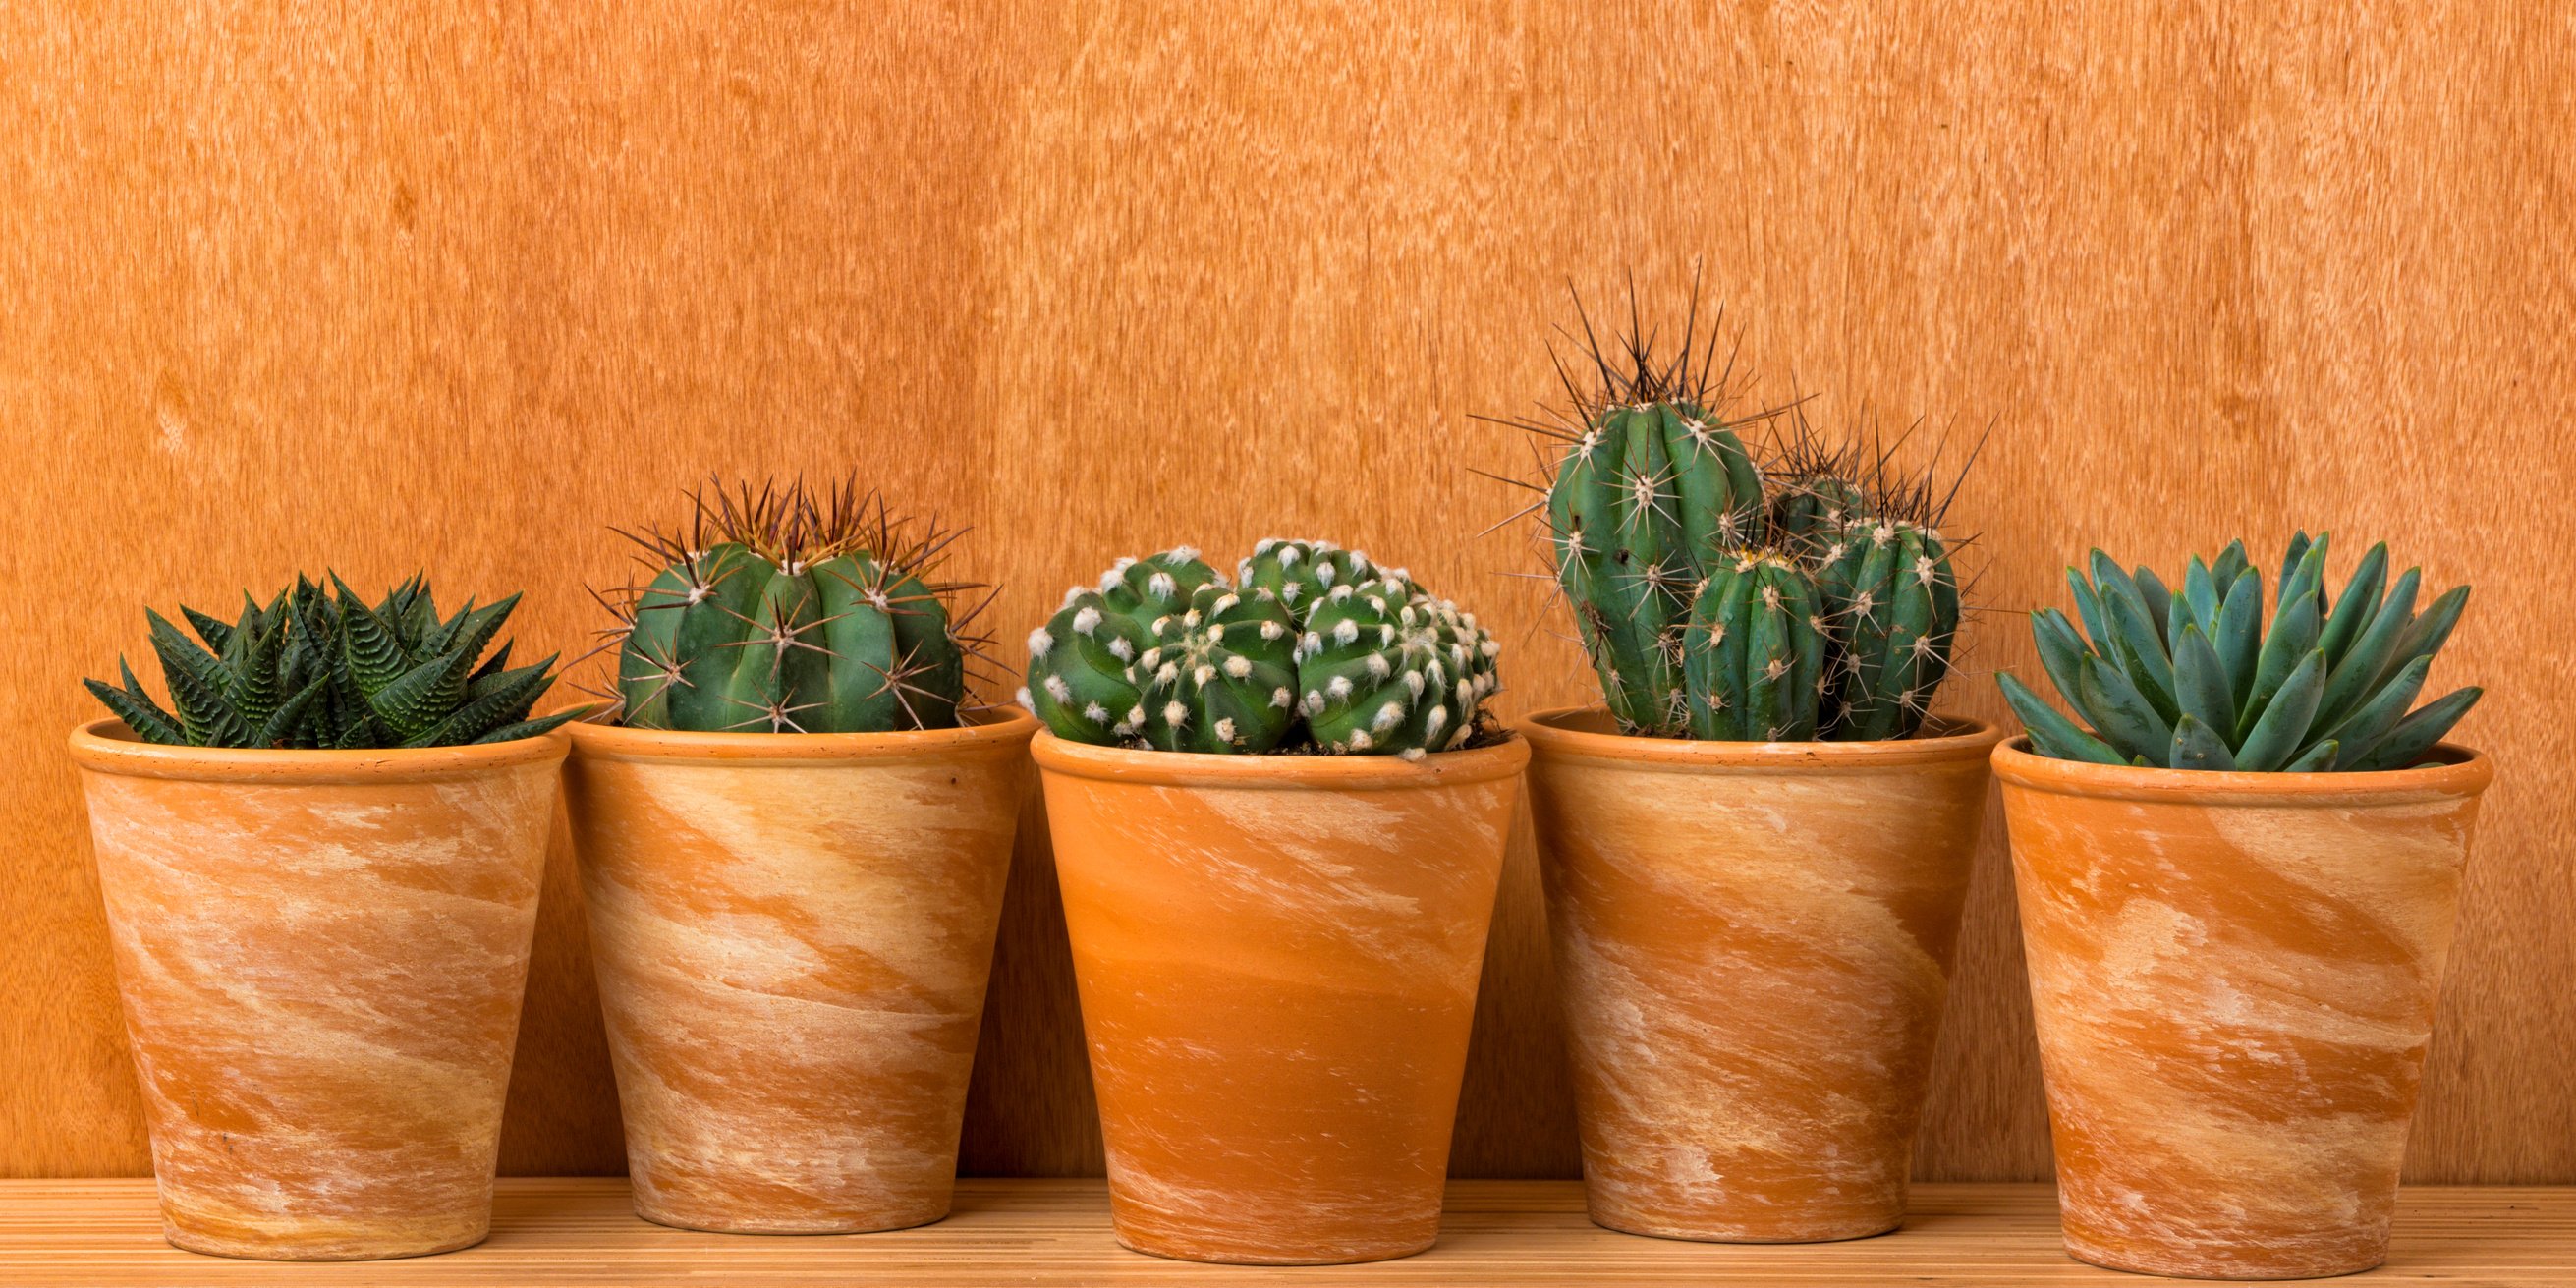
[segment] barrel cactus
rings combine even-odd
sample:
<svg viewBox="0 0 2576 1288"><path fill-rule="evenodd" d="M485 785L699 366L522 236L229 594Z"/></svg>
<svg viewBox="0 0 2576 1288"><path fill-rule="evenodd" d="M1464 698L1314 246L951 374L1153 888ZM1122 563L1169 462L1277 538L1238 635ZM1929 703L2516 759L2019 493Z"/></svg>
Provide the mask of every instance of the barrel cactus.
<svg viewBox="0 0 2576 1288"><path fill-rule="evenodd" d="M1185 550L1119 564L1103 579L1101 592L1078 588L1047 626L1033 634L1026 703L1060 738L1094 744L1219 754L1306 750L1415 757L1464 746L1492 729L1482 705L1498 689L1497 646L1471 615L1425 593L1405 574L1324 542L1267 540L1238 565L1238 580L1230 585Z"/></svg>
<svg viewBox="0 0 2576 1288"><path fill-rule="evenodd" d="M2192 558L2177 590L2144 566L2129 572L2097 549L2086 572L2067 570L2081 625L2053 607L2031 614L2042 663L2059 693L2087 723L2079 727L2010 674L1997 677L2006 697L2025 723L2035 751L2055 758L2172 769L2303 772L2387 770L2415 766L2478 700L2483 690L2470 686L2414 708L2430 666L2466 607L2468 587L2451 588L2418 611L2421 570L2410 569L2390 580L2387 546L2372 547L2338 594L2327 595L2323 570L2329 539L2299 533L2288 546L2267 627L2262 574L2248 562L2241 540L2210 561Z"/></svg>
<svg viewBox="0 0 2576 1288"><path fill-rule="evenodd" d="M329 590L303 577L263 605L246 595L242 614L232 623L183 607L196 641L156 612L146 613L174 711L159 707L120 657L121 687L85 679L84 684L142 740L155 743L231 748L351 750L499 742L541 735L582 713L577 710L530 718L533 703L552 685L554 657L512 669L507 641L483 657L519 601L518 595L442 618L426 580L413 576L372 606L333 574Z"/></svg>
<svg viewBox="0 0 2576 1288"><path fill-rule="evenodd" d="M631 727L693 731L839 733L953 728L966 698L966 667L972 648L953 623L945 597L962 586L934 581L936 564L956 533L931 527L917 533L879 500L848 485L821 494L799 485L697 492L689 531L641 536L650 578L611 603L620 616L617 685L623 723Z"/></svg>

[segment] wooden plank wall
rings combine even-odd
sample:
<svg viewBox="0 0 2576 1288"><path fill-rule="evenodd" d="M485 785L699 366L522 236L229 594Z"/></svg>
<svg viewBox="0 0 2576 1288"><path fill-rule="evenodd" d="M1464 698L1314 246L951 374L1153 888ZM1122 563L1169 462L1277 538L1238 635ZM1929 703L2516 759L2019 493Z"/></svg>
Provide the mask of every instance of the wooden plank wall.
<svg viewBox="0 0 2576 1288"><path fill-rule="evenodd" d="M1229 553L1268 533L1326 533L1409 565L1501 626L1514 710L1579 698L1587 681L1527 568L1521 531L1476 536L1518 501L1468 471L1524 465L1523 445L1468 413L1522 410L1551 387L1543 337L1570 316L1565 287L1677 306L1696 267L1768 390L1808 389L1834 419L1866 406L1999 428L1954 520L1985 535L1971 666L1946 705L1999 716L1986 671L2031 660L2013 610L2060 598L2055 569L2090 544L2165 563L2240 533L2273 550L2296 523L2391 539L2437 583L2479 586L2445 672L2491 690L2464 733L2499 757L2415 1144L2418 1180L2576 1182L2576 919L2569 497L2576 411L2569 29L2547 6L2150 5L1596 6L1578 2L667 4L469 0L325 8L215 1L123 16L67 4L0 10L0 495L12 551L0 560L0 772L14 842L0 865L0 1174L138 1173L148 1167L63 732L93 711L76 683L142 642L141 605L209 604L326 564L367 583L427 567L450 595L527 590L521 637L570 648L598 621L580 586L619 575L610 525L670 516L679 486L708 472L861 473L921 509L978 524L965 560L998 583L1005 658L1063 587L1120 554L1184 540ZM1021 847L966 1142L970 1171L1075 1174L1100 1165L1039 814ZM2041 1177L2048 1147L2003 860L1988 839L1920 1160L1932 1178ZM1575 1163L1531 854L1519 844L1501 901L1456 1160L1462 1175L1570 1175ZM555 856L504 1156L513 1173L614 1171L621 1155L568 860Z"/></svg>

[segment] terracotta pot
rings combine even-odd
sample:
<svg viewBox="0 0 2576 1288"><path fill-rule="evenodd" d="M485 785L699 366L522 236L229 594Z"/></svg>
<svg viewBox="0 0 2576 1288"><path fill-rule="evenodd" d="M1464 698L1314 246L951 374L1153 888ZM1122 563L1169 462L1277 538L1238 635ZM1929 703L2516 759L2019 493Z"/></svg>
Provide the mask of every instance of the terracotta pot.
<svg viewBox="0 0 2576 1288"><path fill-rule="evenodd" d="M1947 987L1947 975L1988 792L1988 756L2000 734L1990 726L1954 721L1935 736L1888 742L1704 742L1624 736L1601 707L1537 712L1521 725L1533 748L1531 790L1556 963L1571 1045L1588 1208L1599 1225L1666 1238L1753 1242L1828 1241L1884 1233L1902 1222L1913 1145Z"/></svg>
<svg viewBox="0 0 2576 1288"><path fill-rule="evenodd" d="M2078 1259L2121 1270L2218 1278L2295 1278L2353 1273L2381 1263L2480 793L2493 776L2485 757L2445 744L2436 767L2377 773L2253 774L2097 766L2034 756L2019 738L1995 751L2011 836L2022 926L2051 1117L2066 1247Z"/></svg>
<svg viewBox="0 0 2576 1288"><path fill-rule="evenodd" d="M546 845L567 740L559 734L498 745L358 752L208 749L144 744L107 719L74 731L122 1003L145 1107L167 1240L192 1251L277 1260L341 1260L423 1255L472 1245L486 1236L501 1120L526 978Z"/></svg>
<svg viewBox="0 0 2576 1288"><path fill-rule="evenodd" d="M1410 1255L1433 1244L1484 945L1527 748L1520 740L1414 761L1374 756L1235 756L1133 751L1077 745L1040 733L1033 748L1042 776L1106 1147L1113 1219L1119 1241L1138 1251L1191 1260L1267 1264L1341 1264Z"/></svg>
<svg viewBox="0 0 2576 1288"><path fill-rule="evenodd" d="M962 1115L1018 814L1028 785L1024 747L1038 722L1016 712L960 729L871 734L685 733L575 723L566 780L595 964L624 1122L636 1212L655 1223L712 1231L806 1233L888 1230L939 1220L949 1212Z"/></svg>

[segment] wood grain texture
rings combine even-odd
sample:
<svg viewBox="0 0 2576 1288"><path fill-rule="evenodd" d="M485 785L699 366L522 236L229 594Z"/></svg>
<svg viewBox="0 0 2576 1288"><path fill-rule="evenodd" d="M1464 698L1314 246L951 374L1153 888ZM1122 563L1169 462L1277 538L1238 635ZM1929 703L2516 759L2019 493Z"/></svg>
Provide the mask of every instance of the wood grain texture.
<svg viewBox="0 0 2576 1288"><path fill-rule="evenodd" d="M856 1282L949 1285L1273 1284L1322 1282L1313 1268L1208 1267L1150 1257L1120 1248L1111 1235L1103 1183L1089 1180L969 1180L959 1184L955 1215L935 1225L881 1234L759 1238L663 1228L635 1218L623 1180L536 1178L500 1181L490 1241L462 1252L397 1262L283 1267L176 1251L162 1243L147 1180L0 1181L0 1279L12 1284L124 1288L223 1284L386 1285L614 1284L628 1288L705 1283L836 1286ZM1437 1246L1420 1256L1330 1271L1333 1285L1800 1285L1806 1288L1874 1288L1897 1281L1926 1288L2067 1287L2141 1282L2064 1256L2049 1190L2041 1185L1950 1184L1919 1187L1906 1229L1883 1237L1812 1245L1713 1245L1622 1235L1588 1223L1578 1184L1559 1181L1453 1181ZM2474 1284L2500 1288L2548 1288L2576 1277L2576 1190L2501 1188L2414 1188L2402 1196L2391 1259L2370 1284Z"/></svg>
<svg viewBox="0 0 2576 1288"><path fill-rule="evenodd" d="M525 588L524 643L572 648L598 620L579 586L619 576L609 525L669 515L676 487L710 470L831 474L852 466L916 507L978 524L967 565L999 583L1004 662L1061 588L1119 555L1184 540L1230 553L1269 533L1325 533L1407 565L1500 628L1512 711L1583 699L1589 680L1526 568L1520 532L1473 535L1518 502L1467 469L1520 469L1525 449L1468 413L1519 411L1552 387L1541 338L1569 316L1564 284L1675 303L1696 264L1767 389L1999 426L1955 521L1980 530L1978 599L2000 610L2059 600L2056 567L2091 544L2164 565L2237 534L2274 549L2295 524L2391 539L2437 583L2480 587L2442 673L2491 692L2462 732L2498 758L2409 1164L2418 1181L2576 1182L2575 725L2568 720L2570 423L2576 421L2571 48L2563 14L2497 0L2405 9L1938 6L1680 6L1608 24L1584 4L913 3L873 8L444 1L385 10L208 3L128 18L61 4L0 11L0 401L1 517L19 534L0 601L0 765L18 845L0 874L0 1173L139 1173L147 1159L63 733L91 709L76 683L142 643L139 605L205 604L327 564L368 583L427 566L450 596ZM1047 848L1034 806L1023 827L964 1142L970 1171L1065 1175L1100 1165ZM2048 1164L2045 1125L1997 816L1980 857L1917 1170L1932 1178L2038 1178ZM1576 1151L1526 833L1505 875L1453 1161L1462 1175L1571 1175ZM574 881L560 846L552 860L503 1161L516 1173L611 1172L621 1156ZM1980 617L1950 707L2000 718L1986 672L2032 661L2016 620Z"/></svg>

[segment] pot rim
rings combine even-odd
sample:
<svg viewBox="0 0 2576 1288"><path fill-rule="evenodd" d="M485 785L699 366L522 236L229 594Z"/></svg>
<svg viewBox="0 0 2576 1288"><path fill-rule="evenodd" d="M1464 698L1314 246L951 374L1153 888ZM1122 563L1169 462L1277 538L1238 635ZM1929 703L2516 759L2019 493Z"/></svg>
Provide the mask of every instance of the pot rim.
<svg viewBox="0 0 2576 1288"><path fill-rule="evenodd" d="M148 743L134 736L121 720L111 716L80 724L69 735L69 750L82 770L116 776L243 784L324 785L432 781L478 776L525 765L558 763L567 755L572 744L561 728L540 736L499 743L410 748L337 749L219 748Z"/></svg>
<svg viewBox="0 0 2576 1288"><path fill-rule="evenodd" d="M581 759L647 763L753 762L772 764L829 764L876 760L934 758L1012 751L1039 729L1036 717L1016 707L994 707L966 713L970 722L955 728L870 732L796 733L682 731L630 728L620 725L575 721L563 726Z"/></svg>
<svg viewBox="0 0 2576 1288"><path fill-rule="evenodd" d="M2438 743L2430 753L2447 761L2430 767L2383 771L2298 773L2188 770L2105 765L2043 756L2027 749L2028 735L2021 734L1997 744L1992 756L1997 778L2014 787L2071 796L2169 802L2219 800L2243 804L2288 803L2350 805L2479 795L2494 779L2493 761L2481 751L2451 742Z"/></svg>
<svg viewBox="0 0 2576 1288"><path fill-rule="evenodd" d="M1987 758L2004 734L1994 723L1963 717L1934 717L1946 731L1935 736L1869 741L1744 742L1659 738L1570 728L1567 721L1607 711L1606 703L1536 710L1514 725L1538 749L1551 758L1580 758L1638 768L1668 768L1674 771L1743 769L1774 773L1805 768L1821 771L1866 771Z"/></svg>
<svg viewBox="0 0 2576 1288"><path fill-rule="evenodd" d="M1415 762L1391 755L1238 755L1141 750L1074 743L1041 728L1031 745L1031 754L1043 770L1076 778L1165 786L1329 790L1336 791L1414 789L1473 784L1517 775L1530 757L1529 743L1515 732L1504 741L1482 748L1429 754Z"/></svg>

